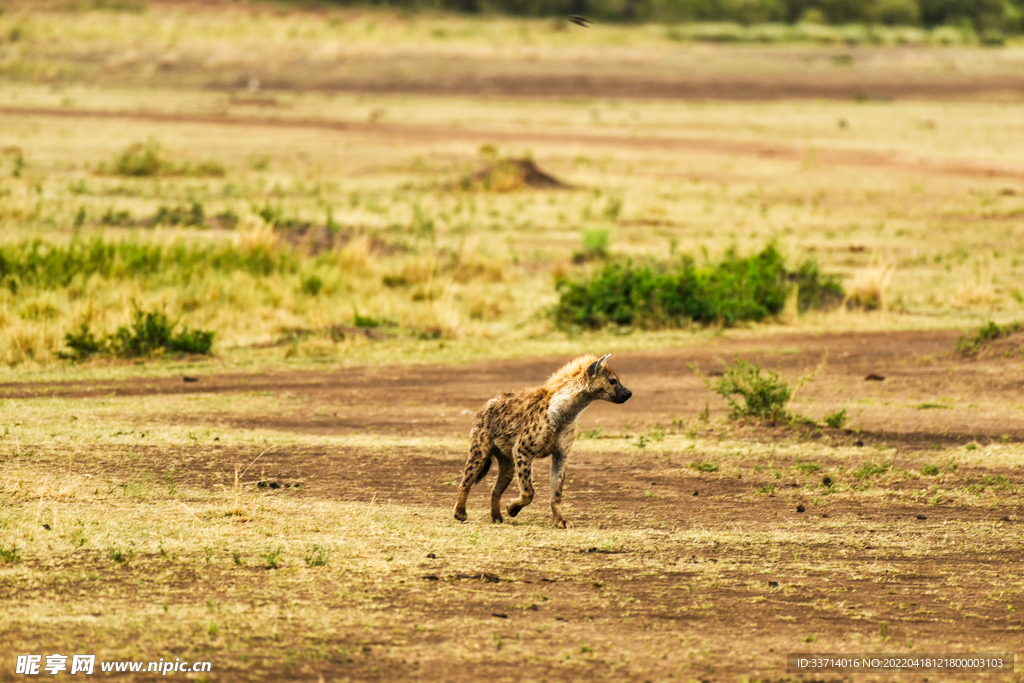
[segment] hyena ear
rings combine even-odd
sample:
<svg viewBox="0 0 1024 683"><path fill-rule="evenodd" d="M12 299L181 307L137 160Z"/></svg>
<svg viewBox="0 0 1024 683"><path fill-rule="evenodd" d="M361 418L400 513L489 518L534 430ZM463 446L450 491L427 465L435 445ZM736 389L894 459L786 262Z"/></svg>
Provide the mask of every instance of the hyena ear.
<svg viewBox="0 0 1024 683"><path fill-rule="evenodd" d="M587 373L588 377L592 378L596 377L605 364L610 356L610 354L607 354L595 361L588 366Z"/></svg>

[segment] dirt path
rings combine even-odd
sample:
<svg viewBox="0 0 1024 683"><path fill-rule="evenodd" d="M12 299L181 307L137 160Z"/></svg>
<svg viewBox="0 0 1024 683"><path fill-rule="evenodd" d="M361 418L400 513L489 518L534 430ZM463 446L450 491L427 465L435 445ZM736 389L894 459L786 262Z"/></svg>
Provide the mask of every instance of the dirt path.
<svg viewBox="0 0 1024 683"><path fill-rule="evenodd" d="M692 153L772 158L786 160L804 160L813 152L806 147L715 139L632 137L620 135L576 134L457 128L377 122L343 121L303 118L234 116L35 107L0 107L0 116L41 116L79 119L84 118L118 119L170 124L187 123L250 128L264 127L326 130L352 134L381 136L394 140L429 141L464 141L476 143L539 143L672 151ZM863 167L875 167L930 174L1001 178L1024 178L1024 166L911 159L874 151L824 149L814 148L813 153L816 163Z"/></svg>
<svg viewBox="0 0 1024 683"><path fill-rule="evenodd" d="M918 449L979 439L1024 440L1024 423L1016 407L1024 391L1024 368L1018 355L992 355L979 359L964 359L951 352L959 334L950 330L811 335L801 333L761 339L724 339L690 348L614 355L613 366L635 395L625 406L595 405L585 415L580 426L612 429L693 419L708 405L712 419L725 416L727 407L692 369L714 375L736 356L753 359L779 372L792 383L825 362L819 374L799 391L793 408L816 419L847 406L852 427L890 443ZM181 416L181 420L246 428L261 427L315 434L342 434L371 429L377 433L403 435L465 435L471 426L474 413L491 397L501 392L540 383L566 359L555 357L512 361L492 361L452 367L424 365L334 369L326 372L289 372L201 377L197 383L174 378L92 383L80 382L0 385L0 398L120 396L271 391L302 398L302 412L250 418L219 415Z"/></svg>

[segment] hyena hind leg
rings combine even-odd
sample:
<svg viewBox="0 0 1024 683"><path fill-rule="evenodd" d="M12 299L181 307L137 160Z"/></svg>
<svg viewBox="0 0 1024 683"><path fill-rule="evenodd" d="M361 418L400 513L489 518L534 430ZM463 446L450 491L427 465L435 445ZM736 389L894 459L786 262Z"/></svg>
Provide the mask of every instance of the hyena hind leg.
<svg viewBox="0 0 1024 683"><path fill-rule="evenodd" d="M461 483L458 490L457 498L453 514L458 521L466 521L467 517L466 510L466 505L469 493L473 485L481 480L488 473L491 463L491 449L489 444L484 443L484 439L478 436L479 430L474 429L471 439L471 448Z"/></svg>
<svg viewBox="0 0 1024 683"><path fill-rule="evenodd" d="M491 518L494 523L501 523L504 521L501 513L500 504L500 499L514 477L515 469L513 461L507 456L501 453L497 448L492 453L499 466L498 475L492 490L491 505Z"/></svg>

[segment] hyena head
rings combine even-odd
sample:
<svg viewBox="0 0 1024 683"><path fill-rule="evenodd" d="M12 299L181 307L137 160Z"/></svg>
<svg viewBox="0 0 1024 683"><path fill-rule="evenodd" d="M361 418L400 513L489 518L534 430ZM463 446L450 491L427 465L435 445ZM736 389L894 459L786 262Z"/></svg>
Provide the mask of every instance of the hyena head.
<svg viewBox="0 0 1024 683"><path fill-rule="evenodd" d="M632 396L632 392L621 384L616 375L606 364L610 354L607 354L589 365L586 371L590 392L597 400L606 400L618 404L624 403Z"/></svg>

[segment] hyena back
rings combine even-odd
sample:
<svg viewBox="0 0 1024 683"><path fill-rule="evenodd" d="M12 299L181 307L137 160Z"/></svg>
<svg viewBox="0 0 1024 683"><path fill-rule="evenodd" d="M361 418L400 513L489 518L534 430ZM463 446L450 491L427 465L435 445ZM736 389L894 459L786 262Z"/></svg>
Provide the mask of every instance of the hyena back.
<svg viewBox="0 0 1024 683"><path fill-rule="evenodd" d="M514 477L518 478L520 496L507 505L507 513L513 517L533 501L532 464L536 458L552 457L551 480L551 507L555 525L563 529L568 525L562 514L561 498L567 460L575 438L576 421L581 413L595 400L605 400L619 404L629 399L633 392L624 387L607 364L608 355L601 357L586 355L574 359L551 376L543 386L503 394L489 401L477 417L471 433L470 451L454 510L455 519L467 520L466 504L470 489L488 473L493 459L498 465L498 473L491 497L492 522L501 523L500 498Z"/></svg>

